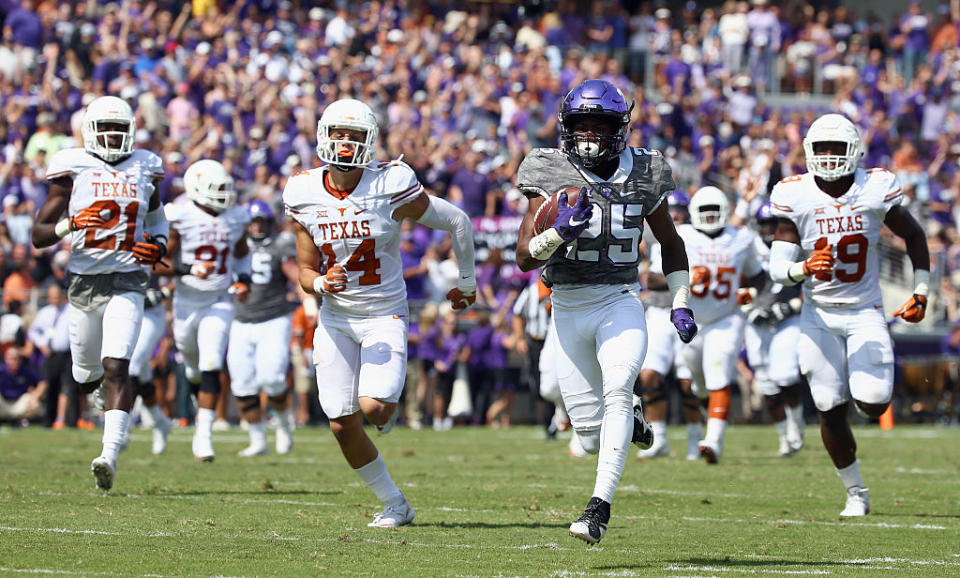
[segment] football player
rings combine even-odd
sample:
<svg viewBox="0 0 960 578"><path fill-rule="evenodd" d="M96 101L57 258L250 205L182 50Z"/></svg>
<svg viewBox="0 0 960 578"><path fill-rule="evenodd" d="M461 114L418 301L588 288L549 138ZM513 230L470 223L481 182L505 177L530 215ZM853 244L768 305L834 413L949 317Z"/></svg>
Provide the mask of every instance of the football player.
<svg viewBox="0 0 960 578"><path fill-rule="evenodd" d="M599 454L595 487L583 515L570 525L570 534L591 544L599 542L607 529L612 498L623 472L631 440L644 449L653 443L652 432L643 418L642 407L633 403L633 386L645 355L647 336L639 283L640 243L645 220L663 246L666 279L672 296L672 320L683 341L691 340L697 329L687 303L689 280L686 255L663 200L675 187L670 167L660 152L626 147L632 105L620 90L607 81L589 79L572 89L562 101L558 113L561 149L534 148L522 161L517 178L518 188L531 200L518 235L517 263L525 272L543 266L542 279L552 290L553 324L557 339L556 368L564 404L582 446L588 453ZM555 192L560 194L555 222L540 234L535 230L536 212ZM569 205L566 189L580 189L574 206Z"/></svg>
<svg viewBox="0 0 960 578"><path fill-rule="evenodd" d="M846 417L851 397L862 412L876 419L887 409L892 395L894 353L881 301L877 244L883 225L904 239L914 270L914 295L893 315L915 324L924 318L929 287L929 253L923 229L901 205L903 190L894 174L879 168L865 170L857 167L865 149L855 125L840 114L827 114L812 123L803 141L808 173L782 179L774 188L770 199L773 214L780 218L770 257L769 273L774 282L786 285L803 284L803 302L800 316L799 365L808 381L820 418L822 439L847 493L846 504L841 516L865 516L869 511L869 495L861 480L854 438Z"/></svg>
<svg viewBox="0 0 960 578"><path fill-rule="evenodd" d="M231 388L243 417L249 425L250 445L238 454L242 457L268 454L259 394L262 390L268 397L268 403L277 413L276 450L278 454L288 454L292 448L293 415L288 406L286 375L290 360L290 344L292 328L292 315L298 304L287 300L287 283L298 283L298 270L295 258L295 238L288 234L276 234L274 213L270 205L261 200L253 200L246 209L250 218L247 241L251 255L251 283L249 298L237 306L236 317L231 325L227 361L231 379Z"/></svg>
<svg viewBox="0 0 960 578"><path fill-rule="evenodd" d="M804 422L801 396L797 341L800 335L798 314L802 305L800 286L786 286L770 282L767 277L752 302L741 307L747 319L744 338L747 360L754 373L754 379L764 397L765 404L774 422L779 442L778 454L783 458L792 455L802 448ZM771 214L769 202L764 202L755 215L758 234L756 238L757 251L766 266L769 254L769 247L774 238L779 220Z"/></svg>
<svg viewBox="0 0 960 578"><path fill-rule="evenodd" d="M670 455L666 432L667 401L664 378L673 370L679 390L683 415L687 423L688 441L686 458L692 461L699 459L698 444L702 435L702 417L699 401L693 391L690 372L682 361L684 344L673 330L670 320L671 298L663 271L661 248L656 239L646 238L649 249L649 268L646 274L645 286L648 290L644 300L648 332L659 337L650 341L641 369L639 381L635 385L635 393L640 393L643 397L645 416L654 434L654 443L650 448L638 450L637 458L647 459ZM689 222L689 198L683 191L675 190L667 197L669 213L676 227Z"/></svg>
<svg viewBox="0 0 960 578"><path fill-rule="evenodd" d="M165 207L170 226L170 253L176 257L172 266L160 266L157 273L177 277L173 301L173 330L176 347L183 355L187 380L196 388L198 408L192 450L196 461L211 462L216 458L212 443L212 429L220 392L220 376L227 347L229 330L235 314L235 300L242 302L247 298L251 281L251 259L246 237L246 227L249 219L245 210L235 204L234 180L219 162L212 160L200 160L189 166L184 175L185 194Z"/></svg>
<svg viewBox="0 0 960 578"><path fill-rule="evenodd" d="M113 484L119 451L128 426L133 397L129 379L129 362L139 333L149 274L143 265L153 265L165 255L168 227L156 188L164 176L161 158L150 151L135 148L136 121L132 109L123 99L107 96L94 99L84 111L81 128L84 147L60 150L51 157L46 176L49 185L48 196L39 211L32 233L34 246L44 249L68 237L71 248L69 263L70 338L74 377L86 394L105 386L103 451L90 465L99 490L109 490Z"/></svg>
<svg viewBox="0 0 960 578"><path fill-rule="evenodd" d="M314 354L320 401L334 435L348 463L385 506L368 526L395 527L411 523L415 513L386 470L385 462L363 428L364 415L383 435L391 430L397 418L396 406L404 386L409 318L399 249L401 220L408 218L435 229L450 231L459 269L457 285L446 294L454 309L463 310L475 302L476 286L472 225L468 216L450 203L425 193L412 169L400 160L378 163L375 159L379 128L371 107L355 99L341 99L328 105L319 119L317 153L324 166L291 175L282 194L288 215L296 222L299 281L304 290L323 296L320 320L314 338Z"/></svg>
<svg viewBox="0 0 960 578"><path fill-rule="evenodd" d="M730 214L730 205L726 194L716 187L706 186L694 193L689 207L691 223L677 228L685 244L691 272L691 306L700 324L700 333L684 350L684 362L691 373L697 394L709 402L705 436L698 444L699 454L709 464L716 464L721 456L731 397L731 387L736 375L736 362L741 346L745 319L737 306L750 294L741 287L741 276L752 286L760 285L764 278L762 263L756 251L753 233L747 229L739 229L727 224Z"/></svg>

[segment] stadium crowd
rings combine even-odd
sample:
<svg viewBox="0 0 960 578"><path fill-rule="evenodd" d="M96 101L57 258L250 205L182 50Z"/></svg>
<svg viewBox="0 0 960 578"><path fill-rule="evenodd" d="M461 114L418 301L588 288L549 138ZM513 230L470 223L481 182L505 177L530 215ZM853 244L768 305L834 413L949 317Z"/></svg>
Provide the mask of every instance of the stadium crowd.
<svg viewBox="0 0 960 578"><path fill-rule="evenodd" d="M746 224L780 178L805 171L801 138L820 112L840 111L858 125L868 150L864 165L889 167L903 183L907 207L926 227L940 290L930 316L943 323L960 322L960 153L960 89L960 2L954 0L929 14L915 1L891 21L853 7L819 8L819 1L687 3L674 10L652 2L614 1L532 3L392 0L318 2L261 0L233 2L4 0L0 64L0 203L0 281L3 289L0 340L4 349L16 348L29 362L7 361L0 375L4 404L19 402L37 416L46 394L46 420L85 424L79 402L50 403L57 391L70 391L61 316L67 256L64 245L38 251L29 244L33 217L46 196L45 170L48 157L61 148L79 145L82 108L100 94L117 95L131 104L137 116L137 146L159 153L164 160L163 203L183 193L183 170L199 158L220 160L235 178L241 204L260 199L282 214L280 194L289 175L320 163L315 152L317 119L327 104L348 95L369 103L381 121L381 159L404 158L430 193L446 198L477 219L479 312L464 316L437 306L457 275L449 236L407 223L402 248L409 299L423 305L411 335L411 370L407 418L441 429L453 423L444 405L458 380L473 384L471 423L507 424L516 390L528 388L536 369L525 364L524 319L529 340L542 340L537 308L524 305L537 280L516 268L511 243L527 202L514 185L517 168L527 150L557 144L556 109L565 92L588 77L609 80L635 99L629 144L664 151L680 188L690 193L711 183L730 195L737 219ZM289 299L303 301L294 318L293 368L302 424L311 420L309 348L318 303L291 288ZM169 338L160 343L153 364L159 381L174 385L176 355ZM171 416L189 418L186 396L170 384L164 401ZM431 388L445 393L434 404ZM890 251L902 250L891 235Z"/></svg>

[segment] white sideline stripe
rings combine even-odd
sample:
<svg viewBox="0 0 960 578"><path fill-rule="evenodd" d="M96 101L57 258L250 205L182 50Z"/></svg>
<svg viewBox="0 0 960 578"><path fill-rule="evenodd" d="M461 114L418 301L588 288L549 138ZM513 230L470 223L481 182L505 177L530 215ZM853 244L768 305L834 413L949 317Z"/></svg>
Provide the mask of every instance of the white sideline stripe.
<svg viewBox="0 0 960 578"><path fill-rule="evenodd" d="M16 527L0 526L0 531L32 531L44 533L82 534L89 535L98 535L121 536L125 535L124 533L93 530L74 530L63 528L26 528Z"/></svg>
<svg viewBox="0 0 960 578"><path fill-rule="evenodd" d="M0 567L0 572L7 573L36 574L63 575L93 575L116 576L122 576L131 575L128 573L100 572L84 571L82 572L56 569L32 568L12 568ZM137 575L152 578L162 578L167 575L155 574L152 573L148 574L141 574Z"/></svg>
<svg viewBox="0 0 960 578"><path fill-rule="evenodd" d="M692 566L670 565L665 570L685 572L695 571L718 572L730 572L750 574L775 574L798 575L830 575L834 573L824 570L795 570L761 569L735 568L708 566Z"/></svg>

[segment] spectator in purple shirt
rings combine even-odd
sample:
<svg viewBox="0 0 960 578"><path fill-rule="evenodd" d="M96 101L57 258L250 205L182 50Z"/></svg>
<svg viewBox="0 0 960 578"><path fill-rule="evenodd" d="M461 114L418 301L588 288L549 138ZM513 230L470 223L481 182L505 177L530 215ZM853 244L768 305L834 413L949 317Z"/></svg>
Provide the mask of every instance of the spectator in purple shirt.
<svg viewBox="0 0 960 578"><path fill-rule="evenodd" d="M903 51L903 75L908 84L912 80L918 65L926 59L926 55L929 48L929 18L924 12L919 0L911 0L908 13L900 19L900 31L905 37Z"/></svg>
<svg viewBox="0 0 960 578"><path fill-rule="evenodd" d="M451 428L453 423L452 417L447 415L447 409L449 405L453 387L457 372L457 366L465 341L465 336L459 332L457 315L451 310L445 313L441 318L439 325L428 331L420 343L421 356L428 355L433 355L432 367L430 372L436 381L436 389L433 402L433 426L435 430L446 430Z"/></svg>
<svg viewBox="0 0 960 578"><path fill-rule="evenodd" d="M4 364L0 366L0 419L24 420L36 417L42 405L43 396L48 385L32 369L25 364L18 347L10 346L3 354Z"/></svg>
<svg viewBox="0 0 960 578"><path fill-rule="evenodd" d="M447 196L449 201L459 206L471 217L484 216L493 216L496 205L496 192L493 188L488 176L478 172L479 154L471 150L464 155L462 167L453 174Z"/></svg>
<svg viewBox="0 0 960 578"><path fill-rule="evenodd" d="M506 320L506 315L498 313L495 317L486 357L486 364L490 373L490 381L493 391L497 393L497 399L491 404L486 413L486 424L491 427L509 427L513 405L516 399L519 370L509 368L509 351L515 347L516 338L511 332Z"/></svg>
<svg viewBox="0 0 960 578"><path fill-rule="evenodd" d="M21 54L22 64L29 64L33 59L34 51L41 49L43 37L43 28L41 18L35 11L35 0L23 0L20 8L12 10L8 15L4 23L3 33L4 37L12 37L14 44L24 48L29 49L27 54Z"/></svg>
<svg viewBox="0 0 960 578"><path fill-rule="evenodd" d="M464 357L467 361L468 374L473 404L473 413L472 422L475 426L484 423L487 409L491 403L492 391L492 369L489 363L489 352L494 328L491 324L491 316L490 309L477 309L476 326L467 332L464 350Z"/></svg>

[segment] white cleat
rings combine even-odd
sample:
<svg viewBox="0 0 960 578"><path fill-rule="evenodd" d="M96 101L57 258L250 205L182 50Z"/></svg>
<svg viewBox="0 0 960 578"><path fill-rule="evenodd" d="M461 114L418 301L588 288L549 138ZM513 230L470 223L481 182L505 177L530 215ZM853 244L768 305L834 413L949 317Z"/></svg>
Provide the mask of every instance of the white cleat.
<svg viewBox="0 0 960 578"><path fill-rule="evenodd" d="M159 455L164 453L167 446L167 439L174 423L168 418L164 417L165 418L154 424L152 432L152 455Z"/></svg>
<svg viewBox="0 0 960 578"><path fill-rule="evenodd" d="M238 452L238 457L250 457L268 455L269 453L269 449L266 444L256 446L252 445Z"/></svg>
<svg viewBox="0 0 960 578"><path fill-rule="evenodd" d="M393 528L409 524L414 520L415 514L407 499L404 497L401 502L393 505L386 506L384 510L376 514L374 520L368 524L368 527L389 528Z"/></svg>
<svg viewBox="0 0 960 578"><path fill-rule="evenodd" d="M280 427L278 427L276 431L276 453L279 455L286 455L292 452L293 440L290 430Z"/></svg>
<svg viewBox="0 0 960 578"><path fill-rule="evenodd" d="M212 446L212 439L209 437L203 437L199 436L195 433L193 437L192 445L192 449L195 461L204 462L213 462L215 458L215 453Z"/></svg>
<svg viewBox="0 0 960 578"><path fill-rule="evenodd" d="M717 464L722 453L722 448L718 445L705 440L698 443L698 447L699 455L705 460L707 464L713 465Z"/></svg>
<svg viewBox="0 0 960 578"><path fill-rule="evenodd" d="M103 456L94 459L91 464L91 470L95 478L96 484L96 488L103 491L109 491L112 487L115 474L115 465L109 461L109 459Z"/></svg>
<svg viewBox="0 0 960 578"><path fill-rule="evenodd" d="M779 439L778 457L788 457L793 455L795 451L785 436Z"/></svg>
<svg viewBox="0 0 960 578"><path fill-rule="evenodd" d="M393 429L397 422L399 415L399 408L395 408L394 411L386 423L376 426L378 431L379 435L386 435Z"/></svg>
<svg viewBox="0 0 960 578"><path fill-rule="evenodd" d="M840 513L840 517L860 517L865 516L870 512L868 489L856 486L847 489L847 497L845 509Z"/></svg>
<svg viewBox="0 0 960 578"><path fill-rule="evenodd" d="M653 446L645 450L639 450L635 456L639 459L653 459L659 457L664 457L669 456L670 452L669 444L666 441L658 442L659 438L656 438ZM694 459L698 459L697 455Z"/></svg>

